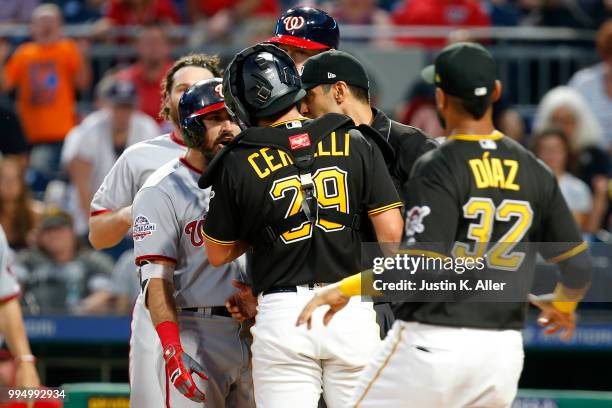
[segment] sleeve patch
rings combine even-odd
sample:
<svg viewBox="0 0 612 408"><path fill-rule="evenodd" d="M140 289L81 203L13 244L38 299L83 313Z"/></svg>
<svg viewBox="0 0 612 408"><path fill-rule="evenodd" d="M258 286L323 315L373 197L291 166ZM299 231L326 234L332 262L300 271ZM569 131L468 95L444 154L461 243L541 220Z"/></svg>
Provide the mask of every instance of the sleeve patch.
<svg viewBox="0 0 612 408"><path fill-rule="evenodd" d="M148 218L143 215L138 215L134 220L132 236L135 241L141 241L150 236L151 236L156 229L156 224L149 221Z"/></svg>
<svg viewBox="0 0 612 408"><path fill-rule="evenodd" d="M425 227L423 223L424 218L432 212L429 206L423 205L425 206L415 206L406 212L405 221L405 236L408 238L412 238L417 234L425 232Z"/></svg>

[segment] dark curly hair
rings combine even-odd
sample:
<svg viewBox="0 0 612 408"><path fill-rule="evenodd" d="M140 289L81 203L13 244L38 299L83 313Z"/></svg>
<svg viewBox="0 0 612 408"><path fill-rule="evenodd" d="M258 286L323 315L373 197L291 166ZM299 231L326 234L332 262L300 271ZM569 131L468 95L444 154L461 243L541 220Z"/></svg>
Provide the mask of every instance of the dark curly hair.
<svg viewBox="0 0 612 408"><path fill-rule="evenodd" d="M222 69L220 67L220 58L215 55L211 56L204 54L190 54L177 60L167 72L165 77L161 83L162 104L159 116L167 120L170 120L170 109L165 102L167 98L170 94L173 86L174 76L176 72L185 67L191 67L189 66L205 68L210 71L214 77L222 77L223 73Z"/></svg>

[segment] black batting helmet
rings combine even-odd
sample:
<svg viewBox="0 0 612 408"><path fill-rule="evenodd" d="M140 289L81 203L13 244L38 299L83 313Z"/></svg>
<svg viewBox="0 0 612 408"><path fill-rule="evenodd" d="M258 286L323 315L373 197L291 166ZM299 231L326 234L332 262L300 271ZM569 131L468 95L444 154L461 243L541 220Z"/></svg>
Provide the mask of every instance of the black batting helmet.
<svg viewBox="0 0 612 408"><path fill-rule="evenodd" d="M190 147L198 147L205 139L206 129L202 121L202 116L218 110L225 109L221 78L214 78L199 81L192 85L182 96L180 100L178 109L180 126L185 144Z"/></svg>
<svg viewBox="0 0 612 408"><path fill-rule="evenodd" d="M325 50L338 48L340 34L338 24L335 19L325 12L315 8L302 6L287 10L279 19L276 25L274 36L266 41L275 44L284 44L314 50Z"/></svg>
<svg viewBox="0 0 612 408"><path fill-rule="evenodd" d="M223 82L223 91L228 112L244 127L254 126L257 118L270 117L287 109L294 105L305 96L306 92L301 87L301 79L294 63L287 53L272 44L258 44L245 49L236 55L225 71Z"/></svg>

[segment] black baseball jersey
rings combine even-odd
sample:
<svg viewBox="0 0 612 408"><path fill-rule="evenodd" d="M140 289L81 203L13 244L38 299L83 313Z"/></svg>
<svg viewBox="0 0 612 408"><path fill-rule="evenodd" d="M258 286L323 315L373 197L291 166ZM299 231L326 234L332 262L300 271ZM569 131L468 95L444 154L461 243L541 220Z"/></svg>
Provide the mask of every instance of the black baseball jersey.
<svg viewBox="0 0 612 408"><path fill-rule="evenodd" d="M371 126L379 132L387 141L391 147L394 153L394 158L391 162L387 163L389 171L402 195L402 187L408 180L413 166L417 159L425 153L436 148L438 144L435 140L430 138L420 129L400 123L390 119L379 109L373 108L374 119Z"/></svg>
<svg viewBox="0 0 612 408"><path fill-rule="evenodd" d="M322 216L315 222L306 222L281 234L272 243L266 243L261 234L267 227L300 212L303 195L297 169L290 154L278 148L249 146L239 143L224 155L222 167L213 175L210 207L204 226L204 234L211 241L220 244L231 244L239 240L248 242L253 248L251 266L254 294L270 288L301 285L311 283L332 283L360 271L361 239L357 229L327 220ZM402 205L378 147L352 126L345 125L330 132L316 147L311 174L319 207L357 216L364 214L374 215ZM311 133L327 115L313 121L293 121L266 128L266 134L274 136L275 140L288 140L292 150L310 146Z"/></svg>
<svg viewBox="0 0 612 408"><path fill-rule="evenodd" d="M571 212L562 196L555 178L550 170L519 144L498 132L486 136L453 135L440 147L423 155L416 163L405 191L407 198L405 231L408 240L415 242L415 248L434 250L432 256L460 258L484 257L489 271L512 274L524 274L529 289L532 281L536 252L540 252L545 259L561 263L585 257L583 264L589 264L589 256ZM471 302L431 302L427 303L403 303L395 306L396 317L403 320L442 325L504 329L521 329L525 316L526 302ZM584 269L571 267L562 269L561 281L568 287L581 288L589 281L589 274ZM535 246L537 242L538 250L524 252L520 249Z"/></svg>

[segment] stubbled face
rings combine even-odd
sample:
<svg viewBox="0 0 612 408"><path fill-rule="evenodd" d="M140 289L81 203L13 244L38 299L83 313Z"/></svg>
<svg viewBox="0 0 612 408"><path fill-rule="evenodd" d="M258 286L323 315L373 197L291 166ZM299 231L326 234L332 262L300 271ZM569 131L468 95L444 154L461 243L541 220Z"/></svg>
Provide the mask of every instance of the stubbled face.
<svg viewBox="0 0 612 408"><path fill-rule="evenodd" d="M209 161L241 131L237 124L232 121L226 109L223 109L209 113L202 118L202 122L206 130L206 139L202 148L202 152Z"/></svg>
<svg viewBox="0 0 612 408"><path fill-rule="evenodd" d="M334 113L343 113L335 100L331 88L327 93L322 85L319 85L308 90L306 96L300 101L300 113L305 116L312 119L317 118L327 113L333 112Z"/></svg>
<svg viewBox="0 0 612 408"><path fill-rule="evenodd" d="M180 69L174 74L172 86L169 97L167 98L166 103L170 110L170 116L173 123L177 129L180 128L179 121L178 107L180 99L185 91L198 81L213 78L213 74L206 68L192 66L188 66Z"/></svg>
<svg viewBox="0 0 612 408"><path fill-rule="evenodd" d="M550 137L546 137L540 141L540 143L536 155L556 173L563 173L565 170L567 159L567 153L563 142L557 137L552 136Z"/></svg>
<svg viewBox="0 0 612 408"><path fill-rule="evenodd" d="M294 62L299 73L303 65L307 59L326 50L313 50L301 48L295 46L283 44L277 44L278 47L287 52Z"/></svg>

